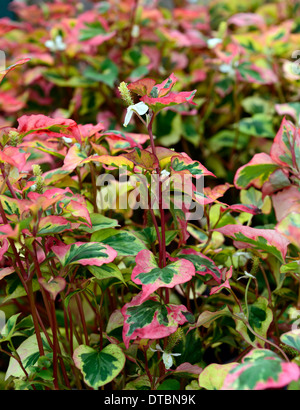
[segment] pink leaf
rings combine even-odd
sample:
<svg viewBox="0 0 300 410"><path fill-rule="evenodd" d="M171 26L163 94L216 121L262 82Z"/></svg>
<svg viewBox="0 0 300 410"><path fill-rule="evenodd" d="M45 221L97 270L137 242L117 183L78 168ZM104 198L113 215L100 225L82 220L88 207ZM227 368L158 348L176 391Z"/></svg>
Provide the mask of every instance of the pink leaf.
<svg viewBox="0 0 300 410"><path fill-rule="evenodd" d="M163 97L157 97L157 98L146 96L146 95L141 98L141 102L142 101L147 105L156 113L162 109L165 108L174 106L180 104L189 103L193 105L197 105L193 102L193 99L195 95L197 90L195 90L191 92L187 91L188 92L180 92L178 93L172 92L167 95Z"/></svg>
<svg viewBox="0 0 300 410"><path fill-rule="evenodd" d="M255 26L259 27L263 29L266 25L264 19L261 15L254 13L239 13L234 15L228 19L228 24L233 24L241 27L248 26Z"/></svg>
<svg viewBox="0 0 300 410"><path fill-rule="evenodd" d="M0 250L0 261L4 260L4 256L7 251L9 247L9 243L7 239L3 239L2 242L2 244Z"/></svg>
<svg viewBox="0 0 300 410"><path fill-rule="evenodd" d="M132 299L132 301L124 305L121 311L124 318L123 335L123 340L127 349L129 346L130 340L141 339L160 339L168 336L176 331L179 325L186 323L188 319L186 317L189 313L184 305L164 305L159 302L158 298L152 297L142 303L141 304L142 294L140 293Z"/></svg>
<svg viewBox="0 0 300 410"><path fill-rule="evenodd" d="M273 204L276 216L277 221L281 221L284 218L289 214L293 212L296 212L300 214L300 193L299 189L295 186L291 186L273 195L272 198Z"/></svg>
<svg viewBox="0 0 300 410"><path fill-rule="evenodd" d="M171 160L171 165L172 173L180 174L183 175L185 174L190 175L197 179L198 178L209 175L215 177L215 175L211 172L206 169L199 161L195 161L190 158L187 154L183 152L184 153L174 155Z"/></svg>
<svg viewBox="0 0 300 410"><path fill-rule="evenodd" d="M4 268L0 268L0 280L1 280L5 277L10 275L15 272L15 269L12 267L6 267Z"/></svg>
<svg viewBox="0 0 300 410"><path fill-rule="evenodd" d="M151 91L155 85L155 80L147 78L144 78L128 84L128 89L133 92L141 96L149 95Z"/></svg>
<svg viewBox="0 0 300 410"><path fill-rule="evenodd" d="M170 77L169 77L160 84L156 84L152 89L150 93L151 98L156 96L160 98L165 96L170 92L174 85L177 81L177 79L174 74L171 74Z"/></svg>
<svg viewBox="0 0 300 410"><path fill-rule="evenodd" d="M59 277L51 278L51 280L47 282L45 278L39 278L39 280L38 280L40 284L46 291L50 293L52 299L54 302L58 294L64 290L66 286L66 282L64 278L57 276Z"/></svg>
<svg viewBox="0 0 300 410"><path fill-rule="evenodd" d="M286 256L288 246L290 241L282 235L274 230L270 229L257 229L242 225L228 225L221 228L215 230L227 236L230 236L235 242L235 247L242 248L253 247L259 250L269 252L275 256L283 262Z"/></svg>
<svg viewBox="0 0 300 410"><path fill-rule="evenodd" d="M222 208L221 209L222 213L223 212L226 210L232 212L245 212L254 215L260 214L261 212L261 210L254 205L246 205L240 204L237 204Z"/></svg>
<svg viewBox="0 0 300 410"><path fill-rule="evenodd" d="M175 258L170 257L170 260L173 261L177 260L178 258L182 258L187 260L193 263L196 273L202 276L211 275L216 282L220 284L222 277L222 273L220 269L216 265L213 260L209 258L200 252L193 249L182 249L176 256Z"/></svg>
<svg viewBox="0 0 300 410"><path fill-rule="evenodd" d="M17 67L26 63L30 61L30 59L28 58L20 60L18 62L12 65L11 66L4 70L0 71L0 83L2 82L4 78L9 72L13 70Z"/></svg>
<svg viewBox="0 0 300 410"><path fill-rule="evenodd" d="M299 158L300 152L300 130L295 127L292 123L284 118L282 121L280 128L275 138L272 146L270 155L273 161L282 166L287 167L293 168L297 172L299 172L300 162Z"/></svg>
<svg viewBox="0 0 300 410"><path fill-rule="evenodd" d="M231 266L229 270L226 272L225 277L225 282L224 282L220 285L211 289L210 294L211 295L218 293L223 289L231 289L229 281L231 279L232 275L232 273L233 267Z"/></svg>
<svg viewBox="0 0 300 410"><path fill-rule="evenodd" d="M37 115L23 116L18 119L18 132L26 135L29 134L33 134L34 136L38 136L46 134L47 138L52 137L63 137L61 136L69 137L73 137L79 142L81 142L81 138L78 127L75 121L73 120L62 118L51 118L44 115L39 114Z"/></svg>
<svg viewBox="0 0 300 410"><path fill-rule="evenodd" d="M170 264L163 268L160 269L152 252L148 250L141 250L136 257L136 265L133 270L132 275L132 281L142 286L142 292L140 300L141 304L153 293L158 289L162 287L172 288L177 285L187 282L195 275L195 270L194 266L190 261L183 259L178 260Z"/></svg>
<svg viewBox="0 0 300 410"><path fill-rule="evenodd" d="M117 256L117 252L112 248L108 245L103 244L99 242L78 242L68 245L56 245L52 247L52 250L59 260L63 267L74 264L98 266L112 262Z"/></svg>

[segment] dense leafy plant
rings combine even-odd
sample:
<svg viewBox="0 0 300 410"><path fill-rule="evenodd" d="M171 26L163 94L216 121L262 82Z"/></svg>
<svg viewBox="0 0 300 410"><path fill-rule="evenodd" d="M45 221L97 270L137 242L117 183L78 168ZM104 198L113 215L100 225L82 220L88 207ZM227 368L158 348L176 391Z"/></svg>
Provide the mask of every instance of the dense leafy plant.
<svg viewBox="0 0 300 410"><path fill-rule="evenodd" d="M219 24L229 13L221 1L207 7L176 7L172 12L176 19L170 24L170 10L152 6L143 7L136 2L102 2L89 12L79 13L75 1L55 2L43 6L19 6L18 13L24 21L15 23L2 20L3 41L14 46L15 64L0 73L2 92L25 98L28 105L9 111L3 102L5 118L0 135L0 306L7 319L0 329L0 352L3 389L51 389L180 390L213 389L252 390L289 388L300 389L300 334L297 328L300 306L299 235L299 150L300 132L297 126L285 118L279 123L274 111L298 121L297 91L292 92L291 102L284 99L284 90L296 84L299 78L281 70L281 57L292 50L287 38L297 41L297 21L274 28L279 3L260 5L255 13L235 14L236 6L231 6L228 25ZM199 161L212 153L222 159L224 172L216 164L211 172ZM202 148L201 159L189 154L190 146ZM52 33L40 23L46 12ZM205 129L210 131L208 141L197 138ZM271 138L276 125L279 130L271 146L266 139ZM205 50L204 56L194 59L194 51ZM46 109L36 114L34 101ZM157 18L162 23L159 29L152 30ZM282 10L282 21L293 10ZM241 33L230 30L231 25L241 28ZM252 61L259 49L261 60ZM53 104L54 112L49 113L49 104ZM169 146L179 143L177 151ZM279 94L281 105L275 105ZM210 88L204 81L208 76Z"/></svg>
<svg viewBox="0 0 300 410"><path fill-rule="evenodd" d="M179 107L161 113L154 125L154 132L160 145L170 147L175 146L192 156L192 152L209 167L222 182L232 182L236 169L251 159L251 153L261 151L262 144L268 146L280 124L283 111L299 110L299 75L292 69L297 57L291 59L299 44L299 32L298 1L289 2L256 0L243 4L237 1L223 0L208 1L206 6L175 0L173 10L163 6L164 1L133 0L97 2L88 10L83 10L80 2L69 0L57 0L29 5L13 0L13 8L19 20L15 22L5 19L0 20L0 48L7 53L7 60L14 62L21 58L31 58L22 75L14 71L2 88L0 97L1 123L14 126L16 119L23 114L41 113L53 117L71 118L81 124L103 122L107 129L121 130L123 110L116 86L124 80L128 83L147 76L158 81L173 72L180 81L176 85L177 91L197 89L196 106L190 113ZM140 121L130 124L130 131L144 132Z"/></svg>

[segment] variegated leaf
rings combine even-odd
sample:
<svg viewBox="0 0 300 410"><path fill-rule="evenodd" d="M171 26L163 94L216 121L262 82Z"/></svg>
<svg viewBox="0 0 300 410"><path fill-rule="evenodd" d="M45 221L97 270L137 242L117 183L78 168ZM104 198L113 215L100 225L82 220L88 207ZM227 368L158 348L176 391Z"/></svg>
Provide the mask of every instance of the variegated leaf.
<svg viewBox="0 0 300 410"><path fill-rule="evenodd" d="M117 256L117 252L109 246L101 243L95 242L77 242L70 245L61 245L53 246L52 250L56 256L57 256L63 267L73 264L88 265L102 266L104 264L112 262Z"/></svg>
<svg viewBox="0 0 300 410"><path fill-rule="evenodd" d="M190 314L185 306L181 305L167 305L161 304L157 298L152 297L142 303L140 303L142 295L140 293L122 308L122 313L124 318L123 335L123 340L127 349L129 346L130 340L141 339L158 339L166 337L175 332L179 326L187 322Z"/></svg>
<svg viewBox="0 0 300 410"><path fill-rule="evenodd" d="M153 293L158 289L162 287L172 288L177 285L187 282L195 275L195 269L193 264L189 261L185 259L180 259L170 264L163 268L160 268L157 263L155 257L151 251L147 250L140 251L135 259L136 263L132 273L132 281L142 286L142 293L140 303L142 303Z"/></svg>
<svg viewBox="0 0 300 410"><path fill-rule="evenodd" d="M255 390L278 389L286 386L292 381L297 381L300 376L300 367L295 363L288 363L283 361L277 354L272 351L264 349L254 349L246 356L245 356L241 364L236 364L234 368L230 370L225 379L222 390Z"/></svg>

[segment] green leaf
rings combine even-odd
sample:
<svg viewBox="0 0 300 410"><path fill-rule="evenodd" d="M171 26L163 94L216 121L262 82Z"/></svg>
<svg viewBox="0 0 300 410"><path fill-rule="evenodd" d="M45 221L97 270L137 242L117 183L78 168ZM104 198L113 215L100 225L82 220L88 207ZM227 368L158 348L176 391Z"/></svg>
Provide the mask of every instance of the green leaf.
<svg viewBox="0 0 300 410"><path fill-rule="evenodd" d="M19 313L10 317L7 321L5 325L2 329L2 331L0 328L0 340L1 342L8 341L10 340L14 333L16 326L16 324L17 320L21 313Z"/></svg>
<svg viewBox="0 0 300 410"><path fill-rule="evenodd" d="M273 388L278 389L287 385L292 381L297 381L300 375L300 371L297 364L284 362L279 356L272 351L264 349L255 349L243 358L243 363L237 365L230 371L226 377L222 390L264 390Z"/></svg>
<svg viewBox="0 0 300 410"><path fill-rule="evenodd" d="M295 349L300 352L300 329L296 329L281 335L281 337L280 338L283 343Z"/></svg>
<svg viewBox="0 0 300 410"><path fill-rule="evenodd" d="M257 114L250 118L243 118L239 123L239 128L240 132L253 137L274 138L275 132L273 125L273 117L268 117L264 114Z"/></svg>
<svg viewBox="0 0 300 410"><path fill-rule="evenodd" d="M97 21L93 23L85 23L86 28L82 29L81 28L79 39L79 41L86 41L91 39L99 35L103 35L106 34L106 31L102 25L100 21Z"/></svg>
<svg viewBox="0 0 300 410"><path fill-rule="evenodd" d="M117 255L116 251L110 247L104 244L96 242L78 242L68 245L63 244L52 247L52 250L59 260L63 267L74 264L89 265L101 266L106 263L109 263L113 261Z"/></svg>
<svg viewBox="0 0 300 410"><path fill-rule="evenodd" d="M7 284L6 291L6 295L7 295L2 302L4 303L10 300L19 298L24 296L28 296L23 286L18 277L12 277L10 278L6 277ZM33 292L40 290L40 286L37 279L35 277L32 282L33 290Z"/></svg>
<svg viewBox="0 0 300 410"><path fill-rule="evenodd" d="M116 81L118 77L119 71L118 66L111 61L110 59L106 59L101 65L100 67L100 71L97 71L94 67L90 66L83 72L83 76L87 79L97 82L101 82L107 85L111 88L113 88Z"/></svg>
<svg viewBox="0 0 300 410"><path fill-rule="evenodd" d="M206 367L202 372L199 377L199 383L200 387L209 390L221 390L223 386L226 377L230 370L235 367L237 363L230 363L225 365L217 364L212 364Z"/></svg>
<svg viewBox="0 0 300 410"><path fill-rule="evenodd" d="M180 390L180 382L177 380L173 379L169 379L164 381L158 386L157 390Z"/></svg>
<svg viewBox="0 0 300 410"><path fill-rule="evenodd" d="M102 231L98 231L92 235L91 241L100 241L104 244L108 245L112 248L116 250L119 256L135 256L142 250L147 249L145 243L143 242L133 234L131 232L123 231L117 232L112 229Z"/></svg>
<svg viewBox="0 0 300 410"><path fill-rule="evenodd" d="M81 225L80 228L82 230L89 233L93 233L99 231L103 229L113 228L119 226L118 221L114 219L109 218L101 214L96 214L94 213L90 215L92 226L92 228L89 227L85 225Z"/></svg>
<svg viewBox="0 0 300 410"><path fill-rule="evenodd" d="M253 330L258 334L264 338L267 338L268 329L273 320L273 315L272 311L268 306L268 300L263 297L259 297L253 304L249 306L249 323ZM251 346L257 347L264 346L264 341L258 337L254 336L244 323L240 320L235 319L236 325L236 329ZM238 307L234 307L234 312L236 313L240 312Z"/></svg>
<svg viewBox="0 0 300 410"><path fill-rule="evenodd" d="M215 312L207 311L202 312L198 318L197 323L192 327L189 329L191 330L198 327L203 326L207 328L209 328L212 323L219 318L224 316L231 317L232 315L227 306L224 306L223 308Z"/></svg>
<svg viewBox="0 0 300 410"><path fill-rule="evenodd" d="M246 188L253 180L259 179L260 183L262 184L267 181L269 177L278 167L277 165L273 164L259 164L255 165L251 165L244 167L239 174L238 178L236 182L238 186L242 188Z"/></svg>
<svg viewBox="0 0 300 410"><path fill-rule="evenodd" d="M17 352L21 360L24 367L27 371L29 367L34 365L38 360L40 356L39 351L36 335L34 334L29 337L24 341L23 341L17 349ZM24 377L24 373L18 362L14 358L10 358L9 365L6 373L5 380L6 380L11 376L18 378ZM45 335L41 333L43 344L45 351L50 352L50 348L47 342Z"/></svg>
<svg viewBox="0 0 300 410"><path fill-rule="evenodd" d="M243 148L246 148L249 142L249 136L241 133L237 136L235 130L222 130L216 134L211 138L208 140L208 144L212 152L217 152L223 149L224 148L230 148L234 147L239 150Z"/></svg>
<svg viewBox="0 0 300 410"><path fill-rule="evenodd" d="M111 344L105 347L102 351L98 351L86 345L80 345L74 352L73 358L76 366L82 373L86 384L94 389L98 389L100 387L105 385L115 379L122 370L125 364L126 359L123 352L119 346Z"/></svg>
<svg viewBox="0 0 300 410"><path fill-rule="evenodd" d="M122 273L118 267L114 264L113 263L109 263L109 264L102 265L101 267L95 266L89 266L88 269L96 279L101 280L111 278L116 278L118 279L125 284L126 284L123 277Z"/></svg>

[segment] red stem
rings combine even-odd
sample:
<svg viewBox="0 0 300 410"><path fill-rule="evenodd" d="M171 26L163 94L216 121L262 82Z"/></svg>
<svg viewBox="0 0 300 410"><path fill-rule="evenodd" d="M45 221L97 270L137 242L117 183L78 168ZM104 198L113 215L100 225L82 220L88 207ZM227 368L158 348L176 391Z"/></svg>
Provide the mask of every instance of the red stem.
<svg viewBox="0 0 300 410"><path fill-rule="evenodd" d="M161 238L159 234L158 237L160 249L160 266L165 268L166 264L166 250L165 227L165 213L163 208L162 191L162 183L160 179L160 170L159 161L157 156L156 151L152 129L153 123L155 116L154 114L153 114L149 123L148 128L148 132L150 137L150 141L153 155L154 155L157 162L156 172L159 178L159 207L161 218ZM158 229L157 231L157 235L159 233Z"/></svg>

